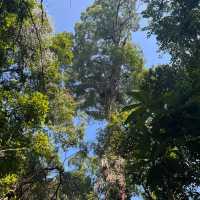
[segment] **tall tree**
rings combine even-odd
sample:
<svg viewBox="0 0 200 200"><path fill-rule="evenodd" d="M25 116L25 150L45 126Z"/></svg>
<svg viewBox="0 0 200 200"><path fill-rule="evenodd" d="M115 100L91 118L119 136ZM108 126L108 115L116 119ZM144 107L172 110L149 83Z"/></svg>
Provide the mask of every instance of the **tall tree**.
<svg viewBox="0 0 200 200"><path fill-rule="evenodd" d="M74 52L73 77L72 87L77 97L81 99L82 105L89 114L95 117L104 118L108 119L112 111L116 110L119 105L123 105L127 101L126 92L129 91L131 83L132 83L137 72L140 72L143 66L143 61L139 49L131 43L131 31L137 30L138 25L138 21L135 9L135 0L125 0L106 0L100 1L96 0L81 16L81 20L75 25L75 43Z"/></svg>
<svg viewBox="0 0 200 200"><path fill-rule="evenodd" d="M81 16L81 20L76 24L75 29L74 62L71 69L72 75L72 81L70 82L70 86L75 94L75 98L79 100L80 104L80 108L84 110L87 114L95 119L106 119L108 123L110 123L113 113L118 111L122 106L127 104L130 100L127 93L135 86L137 85L138 75L143 71L143 60L140 49L131 43L131 35L132 31L136 31L138 27L138 18L135 9L135 0L96 0ZM104 175L101 180L105 183L102 192L106 199L126 199L126 190L123 173L123 160L116 155L108 156L106 150L100 155L100 176ZM102 131L111 137L112 137L112 129L106 129ZM117 178L111 180L109 177L113 171ZM119 166L119 163L121 163L119 172L114 166ZM107 164L101 166L102 163L109 163ZM122 173L118 177L118 173Z"/></svg>
<svg viewBox="0 0 200 200"><path fill-rule="evenodd" d="M136 31L138 27L138 18L135 9L135 0L96 0L81 16L81 20L75 25L74 48L74 60L72 68L72 79L70 87L75 94L75 98L79 100L80 104L80 108L84 110L87 114L95 119L105 119L110 124L113 113L119 111L122 106L127 104L130 100L127 94L134 87L138 84L138 77L143 69L143 60L141 52L138 47L132 44L131 39L131 35L132 31ZM97 184L102 194L105 199L126 199L126 187L123 170L124 162L119 156L115 155L108 155L106 149L99 155L99 170ZM111 129L105 128L100 134L107 135L102 137L102 143L106 142L108 136L112 137L114 135Z"/></svg>

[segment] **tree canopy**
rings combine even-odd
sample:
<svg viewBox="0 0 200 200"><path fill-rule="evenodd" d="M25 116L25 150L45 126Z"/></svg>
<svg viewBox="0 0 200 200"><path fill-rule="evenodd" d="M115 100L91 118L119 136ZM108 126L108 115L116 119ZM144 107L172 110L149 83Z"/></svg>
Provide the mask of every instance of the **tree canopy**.
<svg viewBox="0 0 200 200"><path fill-rule="evenodd" d="M119 0L115 1L109 0L104 0L102 1L95 1L81 16L81 20L75 26L75 36L74 58L73 69L74 79L72 81L72 89L75 93L77 97L81 99L83 108L87 109L87 113L95 117L104 118L108 118L111 112L115 110L117 106L126 104L127 100L126 94L132 87L134 76L142 71L143 63L143 59L139 48L131 43L131 31L137 30L138 24L137 15L135 9L135 1L130 0L126 1Z"/></svg>
<svg viewBox="0 0 200 200"><path fill-rule="evenodd" d="M200 112L199 27L200 0L142 0L144 4L141 17L147 19L147 24L144 29L149 37L155 34L159 46L159 50L169 54L171 59L168 64L155 66L150 68L145 66L142 50L132 40L132 33L139 29L139 15L137 9L138 0L95 0L81 15L81 19L75 24L75 33L61 32L55 34L42 1L32 0L1 0L0 5L0 184L0 200L98 200L128 200L138 195L145 200L198 200L200 196L199 190L200 186ZM97 139L91 145L85 137L87 121L92 122L103 120L105 124L97 131Z"/></svg>

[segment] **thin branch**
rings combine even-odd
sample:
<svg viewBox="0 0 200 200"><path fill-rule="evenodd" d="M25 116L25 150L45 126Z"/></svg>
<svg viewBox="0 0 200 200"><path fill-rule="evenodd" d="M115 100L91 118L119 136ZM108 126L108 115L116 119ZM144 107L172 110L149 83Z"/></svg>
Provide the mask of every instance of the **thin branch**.
<svg viewBox="0 0 200 200"><path fill-rule="evenodd" d="M55 197L57 200L59 190L62 184L62 172L60 172L59 175L59 182L55 192L52 197L51 200L54 200Z"/></svg>
<svg viewBox="0 0 200 200"><path fill-rule="evenodd" d="M42 14L41 19L42 17L42 26L44 22L44 13L43 0L41 0L40 3Z"/></svg>
<svg viewBox="0 0 200 200"><path fill-rule="evenodd" d="M41 76L42 80L42 86L44 90L45 88L44 74L43 61L43 54L42 43L41 39L40 34L34 20L33 16L29 7L27 7L28 13L30 17L32 23L36 34L36 36L39 42L40 56L41 64L41 68L42 78Z"/></svg>
<svg viewBox="0 0 200 200"><path fill-rule="evenodd" d="M14 151L23 150L27 150L29 148L24 147L22 148L13 148L0 150L0 154L8 151Z"/></svg>

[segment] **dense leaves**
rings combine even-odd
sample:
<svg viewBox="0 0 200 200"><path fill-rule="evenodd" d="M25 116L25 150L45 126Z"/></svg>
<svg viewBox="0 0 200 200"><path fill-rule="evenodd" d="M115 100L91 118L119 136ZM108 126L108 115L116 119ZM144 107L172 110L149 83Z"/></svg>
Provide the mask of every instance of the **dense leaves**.
<svg viewBox="0 0 200 200"><path fill-rule="evenodd" d="M137 16L135 10L135 1L130 0L126 1L118 0L117 1L111 0L105 0L101 1L95 1L81 16L81 20L75 25L75 39L73 73L72 88L78 98L81 99L82 107L86 110L88 114L96 118L108 118L111 112L116 110L119 105L124 105L127 100L126 96L126 92L129 91L133 83L134 75L142 70L143 64L143 60L139 49L131 43L131 31L135 31L138 27L137 20Z"/></svg>
<svg viewBox="0 0 200 200"><path fill-rule="evenodd" d="M149 36L155 34L161 50L171 54L171 64L161 65L145 70L141 50L131 42L131 32L138 30L138 16L136 12L137 1L131 0L97 0L82 13L80 21L75 24L75 35L66 32L54 34L41 1L31 0L1 0L0 5L0 199L40 200L49 199L89 200L104 199L121 200L130 199L135 195L141 195L143 199L158 200L198 200L200 195L200 102L199 37L200 25L199 20L200 2L196 0L143 0L145 4L142 15L150 21L145 29ZM104 126L99 130L96 145L90 145L84 142L84 127L83 118L86 114L96 120L104 120Z"/></svg>
<svg viewBox="0 0 200 200"><path fill-rule="evenodd" d="M164 0L163 1L159 0L144 0L147 4L147 9L143 13L143 17L150 19L150 22L146 29L149 31L149 34L155 34L160 45L161 50L165 50L170 53L171 57L172 57L174 62L184 65L191 65L195 66L199 65L199 45L200 15L199 0L174 0L170 1Z"/></svg>
<svg viewBox="0 0 200 200"><path fill-rule="evenodd" d="M134 176L130 179L136 184L141 185L150 193L144 194L153 198L153 194L159 199L187 199L195 196L195 191L199 185L198 177L199 155L198 145L199 139L199 94L193 88L191 84L192 80L188 78L184 71L177 71L172 67L166 66L162 66L150 71L142 85L140 90L135 97L139 104L131 106L131 113L128 118L129 130L124 140L125 154L132 162L128 163L128 176Z"/></svg>
<svg viewBox="0 0 200 200"><path fill-rule="evenodd" d="M32 0L28 1L1 1L0 6L0 21L1 25L0 30L0 89L0 198L33 199L49 199L58 198L61 187L61 180L64 176L64 167L58 154L61 149L66 152L72 147L78 147L82 141L83 137L83 126L74 126L74 119L76 112L76 104L68 89L65 88L63 83L67 78L65 71L65 67L71 63L73 55L72 50L73 42L70 34L66 33L59 34L55 36L51 34L52 29L44 12L36 1ZM89 181L89 187L92 195L91 185Z"/></svg>
<svg viewBox="0 0 200 200"><path fill-rule="evenodd" d="M127 130L124 136L124 140L121 144L124 148L123 157L128 161L126 169L128 184L137 186L141 190L145 199L198 199L199 197L199 133L200 128L199 123L200 116L199 109L199 61L198 42L199 38L198 33L199 29L198 24L199 1L146 1L147 7L143 13L144 17L149 18L150 22L146 29L150 34L156 34L161 49L170 53L172 60L172 65L158 66L154 69L150 69L142 82L139 90L132 93L135 100L134 104L129 106L125 110L131 112L126 121L126 126Z"/></svg>

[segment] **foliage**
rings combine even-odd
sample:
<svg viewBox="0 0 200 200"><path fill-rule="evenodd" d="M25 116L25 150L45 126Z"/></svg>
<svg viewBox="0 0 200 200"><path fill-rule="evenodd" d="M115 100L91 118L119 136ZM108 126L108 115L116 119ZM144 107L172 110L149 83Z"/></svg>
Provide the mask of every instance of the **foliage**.
<svg viewBox="0 0 200 200"><path fill-rule="evenodd" d="M0 190L0 198L4 199L8 198L25 199L48 199L58 198L58 194L61 189L61 183L59 177L64 177L64 168L58 154L58 150L68 151L72 147L79 147L83 139L83 126L74 126L74 118L76 114L76 104L68 89L66 89L63 83L67 79L66 66L71 63L73 58L72 47L73 44L71 35L67 33L63 33L56 35L51 34L52 29L49 23L45 12L35 0L21 1L1 1L0 6L1 11L0 16L1 25L0 32L0 122ZM80 179L85 179L83 175ZM87 190L92 193L92 189Z"/></svg>
<svg viewBox="0 0 200 200"><path fill-rule="evenodd" d="M142 194L144 199L159 200L165 199L176 200L199 199L200 175L200 142L199 138L200 122L200 116L199 23L199 0L143 0L146 4L142 16L150 20L146 28L148 36L155 34L161 50L170 53L172 64L158 66L148 70L143 69L144 63L140 49L131 42L131 32L138 30L138 16L136 12L136 0L96 0L81 16L81 20L75 25L75 35L65 32L52 35L52 28L41 2L34 0L1 0L0 5L0 184L0 199L28 199L32 200L57 199L83 200L112 199L121 200L130 199L135 194ZM100 130L95 148L91 150L90 146L84 142L84 125L81 118L78 114L80 110L97 120L106 120L106 126ZM75 152L71 157L61 158L61 154L69 153L71 149ZM71 166L70 171L65 167L66 162Z"/></svg>
<svg viewBox="0 0 200 200"><path fill-rule="evenodd" d="M127 117L129 113L130 112L115 112L117 113L112 113L110 121L107 126L103 129L100 130L99 133L97 140L98 142L95 148L97 155L101 157L102 156L105 154L109 155L114 153L116 155L120 154L121 150L121 144L124 137L123 135L124 135L125 128L123 125L123 124Z"/></svg>
<svg viewBox="0 0 200 200"><path fill-rule="evenodd" d="M50 47L51 49L55 54L58 57L59 65L60 66L66 65L71 63L73 58L72 48L73 46L72 35L66 32L62 32L55 35L52 39L52 45Z"/></svg>
<svg viewBox="0 0 200 200"><path fill-rule="evenodd" d="M85 176L85 174L79 171L80 172L65 173L63 178L65 180L62 186L61 193L61 198L65 198L71 200L87 200L91 199L92 200L96 200L97 198L92 191L94 191L93 190L90 177Z"/></svg>
<svg viewBox="0 0 200 200"><path fill-rule="evenodd" d="M120 105L124 105L127 100L126 94L132 85L134 74L142 71L143 61L140 50L131 43L131 31L137 29L137 16L135 10L135 1L107 0L100 1L96 0L81 16L81 20L75 25L75 31L74 62L72 68L72 78L71 85L72 89L81 103L81 107L90 115L98 119L108 119L111 112L116 110Z"/></svg>
<svg viewBox="0 0 200 200"><path fill-rule="evenodd" d="M144 0L147 4L147 9L143 13L143 17L150 19L149 23L146 28L149 34L155 34L160 45L160 50L165 50L170 53L170 55L173 59L173 61L182 65L196 66L199 65L199 33L200 23L199 18L200 14L199 1L197 0L175 0L169 1L163 0L165 1L155 0Z"/></svg>
<svg viewBox="0 0 200 200"><path fill-rule="evenodd" d="M52 146L51 146L47 135L43 133L36 133L33 140L33 148L36 154L41 155L42 155L47 158L51 158L50 157L52 154Z"/></svg>
<svg viewBox="0 0 200 200"><path fill-rule="evenodd" d="M199 7L199 1L174 1L144 0L147 6L142 15L150 20L145 30L148 30L149 36L155 34L160 45L160 49L170 53L172 60L172 65L158 66L154 69L150 69L144 78L138 91L133 91L132 94L135 100L132 105L125 108L125 110L131 112L126 121L124 135L121 145L124 149L121 154L127 161L126 170L126 178L128 185L138 187L141 191L145 199L199 199L199 151L198 147L199 139L199 66L199 23L198 19Z"/></svg>
<svg viewBox="0 0 200 200"><path fill-rule="evenodd" d="M8 174L8 175L0 180L0 193L3 195L7 194L12 186L17 182L17 176L14 174Z"/></svg>
<svg viewBox="0 0 200 200"><path fill-rule="evenodd" d="M199 93L195 91L193 86L192 81L186 72L181 70L177 70L172 67L166 66L161 66L149 72L142 85L141 90L133 93L138 103L129 107L131 113L127 119L129 130L126 135L122 144L125 147L123 155L130 161L127 165L127 173L129 177L135 184L142 185L145 190L145 194L148 198L152 198L152 193L159 199L165 199L169 197L171 199L185 199L194 198L198 193L196 189L199 185L198 177L199 155L199 151L197 147L199 142L198 129L199 131Z"/></svg>
<svg viewBox="0 0 200 200"><path fill-rule="evenodd" d="M106 0L100 1L96 0L81 16L81 20L75 25L74 48L74 60L72 65L68 70L70 75L69 80L65 82L71 89L75 97L80 103L80 109L94 119L101 120L106 119L109 125L102 132L96 149L98 153L98 157L96 173L96 181L98 185L98 178L102 179L104 183L98 198L105 196L110 199L125 197L125 184L118 184L118 179L111 185L102 172L101 160L103 155L108 158L114 149L112 149L115 145L119 136L119 141L122 134L119 123L113 122L114 115L125 105L132 100L128 94L133 88L138 86L140 77L143 73L143 60L141 50L131 42L131 32L137 30L138 26L138 18L135 9L135 1L131 0ZM120 159L114 152L114 157L113 162L119 163ZM123 170L115 173L121 173L120 177L123 177ZM113 195L109 195L114 187Z"/></svg>

